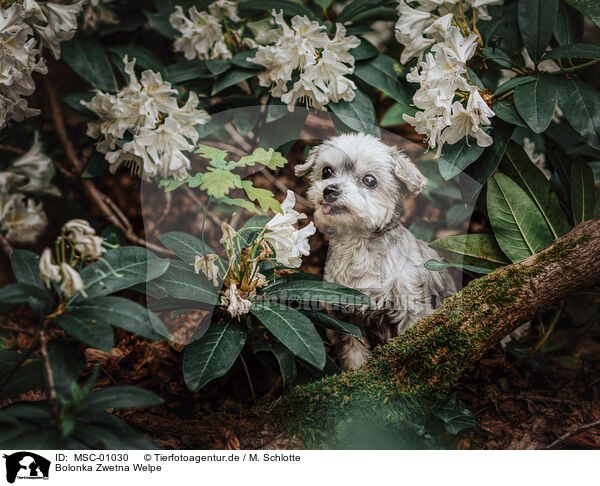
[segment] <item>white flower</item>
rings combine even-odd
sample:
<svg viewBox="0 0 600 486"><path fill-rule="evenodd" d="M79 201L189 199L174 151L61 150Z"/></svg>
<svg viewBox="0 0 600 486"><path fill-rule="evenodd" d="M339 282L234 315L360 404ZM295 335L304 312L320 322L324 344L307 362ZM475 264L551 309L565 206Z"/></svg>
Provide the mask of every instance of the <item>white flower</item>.
<svg viewBox="0 0 600 486"><path fill-rule="evenodd" d="M472 8L476 9L477 20L491 20L491 16L488 14L487 7L495 5L502 5L504 2L504 0L465 0Z"/></svg>
<svg viewBox="0 0 600 486"><path fill-rule="evenodd" d="M58 188L51 183L51 179L55 176L55 170L51 160L47 155L42 152L41 144L39 138L39 133L36 132L33 145L26 154L23 155L13 162L7 171L18 176L23 180L24 184L18 186L16 190L30 193L54 195L59 196L60 192Z"/></svg>
<svg viewBox="0 0 600 486"><path fill-rule="evenodd" d="M39 270L41 278L45 281L49 287L51 281L59 282L61 280L60 269L58 265L52 263L52 252L50 248L45 248L42 252L39 262Z"/></svg>
<svg viewBox="0 0 600 486"><path fill-rule="evenodd" d="M240 18L237 13L237 1L223 0L217 0L209 5L208 10L210 14L217 18L222 19L227 18L234 22L240 21Z"/></svg>
<svg viewBox="0 0 600 486"><path fill-rule="evenodd" d="M35 31L41 39L43 44L50 50L55 59L60 59L60 43L70 39L75 35L77 28L77 18L87 0L80 0L72 4L68 4L48 2L40 4L43 20L41 23L34 23L33 27Z"/></svg>
<svg viewBox="0 0 600 486"><path fill-rule="evenodd" d="M116 24L119 22L115 14L102 5L106 3L111 3L116 0L89 0L85 5L83 15L83 21L82 26L84 30L95 30L99 24Z"/></svg>
<svg viewBox="0 0 600 486"><path fill-rule="evenodd" d="M486 147L492 144L493 140L491 136L484 132L480 125L488 125L491 123L489 118L495 115L492 111L481 97L478 90L474 90L469 97L466 108L458 101L453 103L452 110L451 125L445 129L442 135L442 141L452 144L456 143L457 141L470 135L476 139L478 145L482 147Z"/></svg>
<svg viewBox="0 0 600 486"><path fill-rule="evenodd" d="M243 298L237 287L236 283L232 282L229 288L225 290L225 291L221 297L221 305L226 306L229 313L232 317L236 317L247 314L250 310L252 303L250 300ZM256 294L253 290L248 297L251 298Z"/></svg>
<svg viewBox="0 0 600 486"><path fill-rule="evenodd" d="M175 38L174 49L177 51L183 52L186 59L226 59L231 58L231 54L225 42L222 30L222 25L217 17L205 11L199 12L194 5L188 10L189 18L184 12L181 6L177 5L175 11L170 15L169 20L171 25L178 33ZM218 10L219 7L214 6L213 10Z"/></svg>
<svg viewBox="0 0 600 486"><path fill-rule="evenodd" d="M85 288L84 283L80 275L77 271L67 263L64 262L60 264L60 268L63 278L60 287L61 292L68 298L75 294L77 292L81 291Z"/></svg>
<svg viewBox="0 0 600 486"><path fill-rule="evenodd" d="M104 238L95 234L96 232L89 222L83 219L73 219L64 224L64 228L68 237L69 237L74 245L75 250L79 253L82 258L99 259L106 250L103 246Z"/></svg>
<svg viewBox="0 0 600 486"><path fill-rule="evenodd" d="M305 214L301 214L294 210L295 200L294 192L288 190L286 199L281 205L282 213L277 214L265 225L266 231L263 237L265 241L271 244L275 251L276 261L288 267L298 268L301 264L301 255L308 255L310 251L308 241L308 237L316 232L313 222L298 231L295 226L299 219L307 218Z"/></svg>
<svg viewBox="0 0 600 486"><path fill-rule="evenodd" d="M201 257L197 255L195 258L194 269L198 275L201 271L216 288L219 284L219 267L214 263L218 257L216 254L207 254Z"/></svg>
<svg viewBox="0 0 600 486"><path fill-rule="evenodd" d="M13 243L29 244L34 243L47 226L47 219L42 207L41 203L36 205L34 199L27 199L25 195L18 193L8 195L4 194L0 194L0 231L6 232L6 238Z"/></svg>
<svg viewBox="0 0 600 486"><path fill-rule="evenodd" d="M259 45L256 55L248 60L267 68L258 74L259 84L269 88L272 96L281 98L291 112L298 100L302 100L308 106L320 109L330 102L350 101L354 98L356 86L345 76L354 72L354 59L349 50L359 45L360 41L354 36L347 36L345 26L337 24L335 37L331 40L325 31L325 26L316 21L312 21L306 16L294 16L289 26L283 18L283 12L272 11L273 21L276 27L271 32L261 33L261 41L270 45ZM298 78L290 88L287 83L297 76Z"/></svg>
<svg viewBox="0 0 600 486"><path fill-rule="evenodd" d="M149 70L143 71L139 80L134 70L135 60L130 61L126 55L123 60L129 80L127 85L114 95L98 91L91 101L81 103L98 115L98 120L88 124L87 135L95 138L100 137L96 145L98 151L105 154L113 174L123 162L131 161L144 177L174 177L180 179L184 178L190 166L189 158L184 153L192 150L199 137L196 127L207 122L210 116L203 110L197 109L199 99L195 93L190 92L184 105L180 107L177 101L177 92L169 82L163 80L160 74ZM133 136L126 140L125 132L130 132Z"/></svg>
<svg viewBox="0 0 600 486"><path fill-rule="evenodd" d="M96 233L95 229L91 225L87 220L79 218L67 221L63 226L67 233L74 237L82 235L92 235Z"/></svg>

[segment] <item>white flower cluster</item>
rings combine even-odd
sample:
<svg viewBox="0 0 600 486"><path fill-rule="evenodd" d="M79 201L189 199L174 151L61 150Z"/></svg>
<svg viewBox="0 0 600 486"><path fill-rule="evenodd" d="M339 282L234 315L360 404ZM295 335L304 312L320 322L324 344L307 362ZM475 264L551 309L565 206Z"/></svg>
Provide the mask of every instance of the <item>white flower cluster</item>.
<svg viewBox="0 0 600 486"><path fill-rule="evenodd" d="M85 0L80 0L72 4L48 2L37 2L33 0L24 0L20 2L14 2L7 9L0 8L0 128L4 127L10 120L21 121L27 117L39 115L39 110L29 108L24 97L31 95L36 90L32 77L33 72L47 73L45 62L38 47L36 36L40 39L40 44L47 47L57 60L60 56L60 43L73 37L77 28L77 16L81 10Z"/></svg>
<svg viewBox="0 0 600 486"><path fill-rule="evenodd" d="M222 224L223 235L220 241L224 246L228 259L227 269L223 267L223 283L225 287L221 296L221 303L234 318L248 313L256 294L256 289L268 283L266 277L258 271L260 262L267 259L272 252L271 247L275 252L275 262L287 267L298 268L301 264L301 255L308 255L310 251L308 239L316 230L312 221L302 229L296 229L297 221L306 217L293 209L295 198L293 191L288 191L286 199L281 205L282 212L277 214L267 223L254 242L252 248L242 248L240 255L235 254L237 232L227 223ZM221 264L218 255L208 254L201 257L196 256L194 268L196 273L203 273L214 286L219 286L219 267L215 262ZM255 250L261 249L259 256L255 256Z"/></svg>
<svg viewBox="0 0 600 486"><path fill-rule="evenodd" d="M266 45L260 46L254 58L247 60L266 67L266 69L258 74L259 85L270 88L271 95L281 99L292 112L297 100L304 100L307 106L320 109L330 102L350 101L354 98L356 86L346 75L354 72L354 59L349 50L360 45L360 40L354 36L346 36L346 28L341 24L337 24L335 36L331 39L326 32L326 27L315 21L310 21L307 16L296 16L291 19L291 26L288 26L283 18L283 12L272 12L276 27L261 35L261 39ZM290 89L289 84L297 78Z"/></svg>
<svg viewBox="0 0 600 486"><path fill-rule="evenodd" d="M228 59L232 56L224 37L222 23L227 19L237 23L240 19L237 13L237 1L223 0L218 0L208 5L208 11L198 11L195 6L190 7L187 16L180 5L176 6L175 12L171 14L169 20L171 25L178 33L175 38L174 47L176 51L183 52L186 59Z"/></svg>
<svg viewBox="0 0 600 486"><path fill-rule="evenodd" d="M405 63L416 56L420 61L405 78L409 81L421 85L413 97L413 104L420 110L413 116L403 115L404 120L413 125L418 133L426 136L430 148L437 148L436 157L440 155L444 143L453 144L468 136L474 137L479 146L486 147L492 144L493 140L481 127L491 123L490 119L494 114L481 95L477 87L469 82L466 62L473 57L477 46L478 36L474 34L464 37L455 20L456 8L462 13L463 4L458 0L448 2L435 0L418 0L418 7L414 8L408 5L404 0L400 0L398 11L400 16L396 27L396 38L405 46L400 62ZM481 18L487 15L485 8L489 5L502 3L502 0L469 0L468 3ZM424 50L431 49L423 58Z"/></svg>
<svg viewBox="0 0 600 486"><path fill-rule="evenodd" d="M123 60L130 83L115 94L107 93L97 90L95 96L88 102L81 101L83 105L98 115L99 119L88 124L87 136L100 139L96 145L99 152L106 154L105 158L110 163L110 169L113 174L123 162L132 162L145 177L161 176L166 177L184 178L190 166L190 160L183 152L193 150L199 137L196 126L207 122L209 117L205 110L197 109L199 98L194 92L190 92L185 104L180 107L177 101L177 90L173 88L169 82L162 80L161 74L146 69L138 80L134 70L135 60L129 61L126 55ZM126 137L126 132L133 136Z"/></svg>
<svg viewBox="0 0 600 486"><path fill-rule="evenodd" d="M81 219L73 219L64 224L63 229L64 237L60 236L55 263L51 248L45 248L40 256L39 267L40 276L49 288L51 281L60 282L60 291L68 298L80 291L84 291L84 283L79 273L72 265L77 261L98 260L106 250L103 246L104 238L98 236L88 221ZM76 253L71 255L67 262L64 247L65 239Z"/></svg>
<svg viewBox="0 0 600 486"><path fill-rule="evenodd" d="M42 152L37 134L34 143L28 152L14 161L8 168L0 173L0 230L5 234L7 239L14 243L29 244L34 242L45 229L47 224L47 219L41 203L37 204L29 195L60 195L58 188L51 183L55 170L50 158Z"/></svg>

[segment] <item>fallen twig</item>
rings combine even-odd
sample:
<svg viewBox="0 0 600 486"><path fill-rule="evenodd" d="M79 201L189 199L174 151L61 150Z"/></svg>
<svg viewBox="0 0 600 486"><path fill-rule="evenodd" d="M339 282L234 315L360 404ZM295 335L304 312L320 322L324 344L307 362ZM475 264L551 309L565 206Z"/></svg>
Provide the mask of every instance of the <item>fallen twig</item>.
<svg viewBox="0 0 600 486"><path fill-rule="evenodd" d="M47 347L47 337L44 329L42 329L39 334L40 342L40 351L44 364L48 386L48 396L52 414L57 422L60 418L57 399L57 395L53 372Z"/></svg>
<svg viewBox="0 0 600 486"><path fill-rule="evenodd" d="M592 428L600 426L600 420L598 420L581 426L561 436L556 440L544 449L551 449L563 443L570 438Z"/></svg>

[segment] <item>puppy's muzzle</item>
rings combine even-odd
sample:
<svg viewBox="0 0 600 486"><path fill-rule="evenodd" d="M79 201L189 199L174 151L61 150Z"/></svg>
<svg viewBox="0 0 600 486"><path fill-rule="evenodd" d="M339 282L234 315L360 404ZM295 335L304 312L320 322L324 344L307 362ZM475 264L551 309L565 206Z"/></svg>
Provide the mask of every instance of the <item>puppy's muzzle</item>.
<svg viewBox="0 0 600 486"><path fill-rule="evenodd" d="M341 195L341 191L338 186L334 185L329 185L323 190L323 194L324 200L328 203L332 203L336 201L340 196Z"/></svg>

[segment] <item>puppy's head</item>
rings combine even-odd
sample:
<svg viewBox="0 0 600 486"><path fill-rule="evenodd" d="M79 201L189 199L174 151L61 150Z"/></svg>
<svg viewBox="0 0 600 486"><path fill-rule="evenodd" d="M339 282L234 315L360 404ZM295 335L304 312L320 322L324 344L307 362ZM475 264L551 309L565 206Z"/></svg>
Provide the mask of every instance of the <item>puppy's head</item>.
<svg viewBox="0 0 600 486"><path fill-rule="evenodd" d="M308 174L311 184L307 194L308 198L315 207L315 222L338 231L354 229L371 233L384 227L396 216L404 200L421 192L427 183L426 179L409 159L397 149L389 146L372 136L364 134L345 134L330 139L311 150L304 164L296 166L296 176Z"/></svg>

